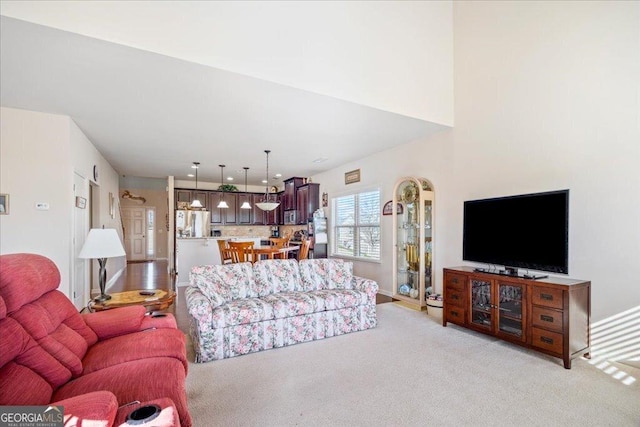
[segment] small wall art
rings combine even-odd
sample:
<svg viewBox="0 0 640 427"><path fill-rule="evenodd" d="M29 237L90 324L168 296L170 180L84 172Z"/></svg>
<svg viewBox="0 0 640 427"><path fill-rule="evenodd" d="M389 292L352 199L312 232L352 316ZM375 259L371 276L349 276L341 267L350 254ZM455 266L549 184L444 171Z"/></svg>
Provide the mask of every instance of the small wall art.
<svg viewBox="0 0 640 427"><path fill-rule="evenodd" d="M393 203L392 201L388 201L383 207L383 215L392 215L392 207ZM397 203L396 210L396 214L400 215L403 214L403 206L401 203Z"/></svg>
<svg viewBox="0 0 640 427"><path fill-rule="evenodd" d="M360 169L356 169L345 173L345 185L360 182Z"/></svg>
<svg viewBox="0 0 640 427"><path fill-rule="evenodd" d="M0 215L8 215L9 213L9 194L0 194Z"/></svg>
<svg viewBox="0 0 640 427"><path fill-rule="evenodd" d="M86 208L86 198L78 196L76 196L75 201L75 205L77 208L84 209Z"/></svg>

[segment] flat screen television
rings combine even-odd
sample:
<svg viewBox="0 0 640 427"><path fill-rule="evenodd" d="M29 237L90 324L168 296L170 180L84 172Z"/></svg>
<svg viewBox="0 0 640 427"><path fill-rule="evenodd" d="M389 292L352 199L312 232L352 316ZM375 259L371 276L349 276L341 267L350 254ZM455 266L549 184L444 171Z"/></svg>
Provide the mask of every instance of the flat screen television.
<svg viewBox="0 0 640 427"><path fill-rule="evenodd" d="M568 234L569 190L547 192L468 201L464 202L463 243L463 260L505 266L508 273L517 274L517 268L545 271L557 273L568 273Z"/></svg>

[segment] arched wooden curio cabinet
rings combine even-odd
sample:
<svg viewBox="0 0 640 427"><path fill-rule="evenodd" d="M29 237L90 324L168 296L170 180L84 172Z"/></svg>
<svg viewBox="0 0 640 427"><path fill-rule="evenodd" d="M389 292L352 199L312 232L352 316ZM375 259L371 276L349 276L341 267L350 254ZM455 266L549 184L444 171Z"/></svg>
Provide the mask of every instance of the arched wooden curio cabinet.
<svg viewBox="0 0 640 427"><path fill-rule="evenodd" d="M393 269L393 298L400 300L406 305L417 310L426 309L427 289L431 287L433 282L434 212L434 191L433 186L427 179L412 177L400 178L394 187L393 200L393 206L398 208L393 210L393 242L394 246Z"/></svg>

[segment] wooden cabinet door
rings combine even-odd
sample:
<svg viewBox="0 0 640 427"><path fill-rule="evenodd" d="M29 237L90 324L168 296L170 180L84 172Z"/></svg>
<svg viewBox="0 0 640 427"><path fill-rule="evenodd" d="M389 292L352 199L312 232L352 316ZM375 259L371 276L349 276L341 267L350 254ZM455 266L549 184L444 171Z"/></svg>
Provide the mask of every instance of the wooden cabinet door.
<svg viewBox="0 0 640 427"><path fill-rule="evenodd" d="M209 210L210 206L208 202L208 192L204 191L192 191L192 201L196 199L198 199L201 203L202 204L204 209Z"/></svg>
<svg viewBox="0 0 640 427"><path fill-rule="evenodd" d="M294 178L284 181L284 192L282 200L283 208L285 210L291 210L296 209L296 183Z"/></svg>
<svg viewBox="0 0 640 427"><path fill-rule="evenodd" d="M176 208L177 209L185 208L181 205L187 204L190 204L192 199L192 191L190 190L175 190L174 200Z"/></svg>
<svg viewBox="0 0 640 427"><path fill-rule="evenodd" d="M499 280L495 282L495 306L497 315L495 320L496 322L496 335L504 339L523 342L527 341L527 287L525 283L510 282Z"/></svg>
<svg viewBox="0 0 640 427"><path fill-rule="evenodd" d="M210 218L211 224L222 225L224 224L224 219L223 215L222 210L216 207L219 201L219 192L209 192L208 199L208 205L211 206L210 213Z"/></svg>
<svg viewBox="0 0 640 427"><path fill-rule="evenodd" d="M275 200L281 203L277 208L272 211L264 213L264 220L265 225L277 225L281 224L280 218L282 217L281 213L282 209L282 205L280 193L275 195ZM270 197L274 197L273 195Z"/></svg>
<svg viewBox="0 0 640 427"><path fill-rule="evenodd" d="M252 194L252 224L257 225L265 225L265 218L264 220L265 213L256 205L263 199L264 195L262 194Z"/></svg>
<svg viewBox="0 0 640 427"><path fill-rule="evenodd" d="M309 214L308 210L309 194L309 186L305 185L298 188L296 192L296 196L297 204L296 208L297 212L297 224L306 224Z"/></svg>
<svg viewBox="0 0 640 427"><path fill-rule="evenodd" d="M253 214L254 204L252 199L252 195L249 193L238 194L238 201L237 199L238 206L237 223L244 225L252 224L253 218ZM253 209L242 209L240 208L245 201L249 202Z"/></svg>
<svg viewBox="0 0 640 427"><path fill-rule="evenodd" d="M224 223L230 225L237 224L238 218L237 212L238 208L238 194L225 192L223 195L224 200L228 203L229 208L222 209L224 218Z"/></svg>

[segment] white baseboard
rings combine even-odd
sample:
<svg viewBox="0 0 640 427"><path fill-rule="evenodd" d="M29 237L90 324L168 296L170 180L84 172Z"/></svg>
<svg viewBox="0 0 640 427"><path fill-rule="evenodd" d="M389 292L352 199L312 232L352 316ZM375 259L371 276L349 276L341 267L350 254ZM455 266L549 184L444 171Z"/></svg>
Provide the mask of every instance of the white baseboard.
<svg viewBox="0 0 640 427"><path fill-rule="evenodd" d="M378 294L384 295L390 297L394 296L392 295L394 294L390 291L388 291L383 289L379 289L378 292Z"/></svg>

